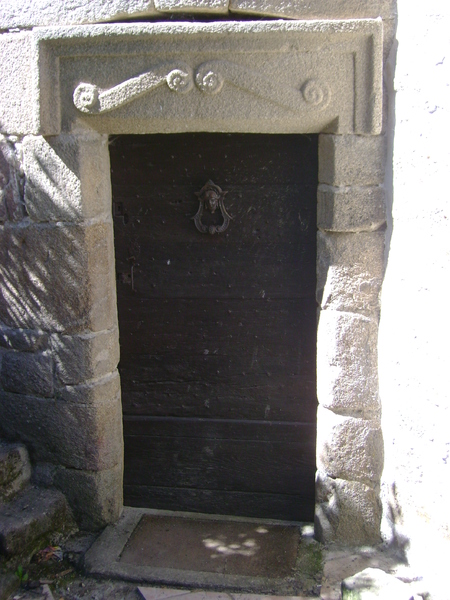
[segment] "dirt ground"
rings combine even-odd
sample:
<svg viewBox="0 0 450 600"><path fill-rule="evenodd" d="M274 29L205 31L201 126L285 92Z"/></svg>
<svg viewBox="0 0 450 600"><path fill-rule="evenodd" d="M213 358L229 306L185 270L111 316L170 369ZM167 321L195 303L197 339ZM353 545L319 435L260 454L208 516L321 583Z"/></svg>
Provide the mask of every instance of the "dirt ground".
<svg viewBox="0 0 450 600"><path fill-rule="evenodd" d="M49 600L45 594L45 584L49 587L53 595L54 600L107 600L136 600L140 598L136 584L118 581L100 580L83 575L82 570L83 556L95 539L96 535L80 533L69 539L53 552L49 550L45 553L35 555L28 564L26 560L20 565L13 563L4 563L1 567L1 575L8 577L18 572L18 566L22 566L22 585L9 596L9 600Z"/></svg>

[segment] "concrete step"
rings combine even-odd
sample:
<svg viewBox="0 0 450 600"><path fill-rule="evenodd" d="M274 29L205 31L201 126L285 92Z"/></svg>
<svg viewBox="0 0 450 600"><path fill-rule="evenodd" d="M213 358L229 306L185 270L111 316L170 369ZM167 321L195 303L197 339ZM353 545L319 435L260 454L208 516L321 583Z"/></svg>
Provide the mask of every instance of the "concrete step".
<svg viewBox="0 0 450 600"><path fill-rule="evenodd" d="M22 444L0 442L0 502L9 500L29 483L31 475L31 467L27 450Z"/></svg>
<svg viewBox="0 0 450 600"><path fill-rule="evenodd" d="M21 555L25 556L46 545L53 543L63 536L69 534L77 529L64 495L55 490L31 487L21 492L11 501L0 505L0 554L9 557Z"/></svg>

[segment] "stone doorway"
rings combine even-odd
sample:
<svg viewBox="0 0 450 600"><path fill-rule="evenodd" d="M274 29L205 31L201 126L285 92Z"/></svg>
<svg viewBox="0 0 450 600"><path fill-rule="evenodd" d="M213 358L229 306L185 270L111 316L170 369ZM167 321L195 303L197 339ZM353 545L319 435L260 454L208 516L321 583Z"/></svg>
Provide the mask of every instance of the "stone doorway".
<svg viewBox="0 0 450 600"><path fill-rule="evenodd" d="M34 76L23 80L24 98L32 98L33 111L11 133L22 133L4 141L8 149L9 191L20 199L21 172L25 178L24 204L4 215L4 285L1 317L8 346L3 360L1 417L4 434L27 442L43 475L66 493L83 527L98 527L117 519L122 505L122 441L119 380L117 375L118 349L108 136L124 133L164 133L190 131L276 133L319 133L319 153L317 296L320 307L317 356L319 405L317 441L316 530L319 539L355 543L378 542L381 511L378 488L383 464L377 370L377 339L380 289L384 262L384 155L381 120L382 21L373 18L349 21L296 21L116 24L36 30L10 39L11 56L26 57ZM15 370L40 373L25 386L9 374Z"/></svg>

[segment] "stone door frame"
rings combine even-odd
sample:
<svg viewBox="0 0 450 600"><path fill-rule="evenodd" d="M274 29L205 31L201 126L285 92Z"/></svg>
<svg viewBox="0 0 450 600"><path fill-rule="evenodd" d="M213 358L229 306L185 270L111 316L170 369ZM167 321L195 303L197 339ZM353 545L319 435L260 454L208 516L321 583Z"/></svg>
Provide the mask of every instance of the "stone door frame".
<svg viewBox="0 0 450 600"><path fill-rule="evenodd" d="M123 446L118 363L119 354L108 134L135 133L136 126L127 111L145 105L145 95L130 103L117 93L112 118L94 113L99 90L81 89L77 97L64 95L64 87L72 76L70 69L61 69L61 63L81 55L91 42L97 69L102 69L102 57L112 38L128 43L130 34L145 39L163 24L111 25L35 29L32 33L10 34L10 54L15 61L27 54L32 66L30 81L23 81L30 108L20 127L12 128L1 141L17 190L17 212L5 214L2 230L8 250L8 282L4 290L1 314L4 335L9 341L3 357L2 379L3 391L2 418L6 435L22 439L30 446L40 480L56 485L66 494L82 527L93 528L118 520L122 507ZM318 53L329 36L345 33L356 61L362 56L366 62L362 73L372 72L354 85L354 104L336 99L337 118L327 126L321 125L321 103L334 81L311 91L312 117L298 117L298 127L279 119L276 126L253 122L250 128L231 122L229 131L319 132L317 295L319 306L317 356L318 423L315 531L318 539L352 544L375 543L380 539L381 506L379 492L383 455L377 364L379 297L384 268L385 218L384 193L384 138L381 133L381 21L372 19L315 23ZM170 105L163 122L149 127L152 132L185 131L185 122L174 120ZM214 34L214 26L243 34L254 24L189 24ZM5 374L16 368L38 373L39 380L24 385ZM182 86L183 67L171 64L164 83ZM181 23L165 23L165 35L173 39L170 54L175 52ZM244 83L259 98L272 93L272 89L249 78ZM310 22L291 21L293 31L313 33ZM267 21L257 25L264 32L282 22ZM299 91L308 105L308 78ZM197 69L189 86L201 87ZM189 130L203 130L200 123Z"/></svg>

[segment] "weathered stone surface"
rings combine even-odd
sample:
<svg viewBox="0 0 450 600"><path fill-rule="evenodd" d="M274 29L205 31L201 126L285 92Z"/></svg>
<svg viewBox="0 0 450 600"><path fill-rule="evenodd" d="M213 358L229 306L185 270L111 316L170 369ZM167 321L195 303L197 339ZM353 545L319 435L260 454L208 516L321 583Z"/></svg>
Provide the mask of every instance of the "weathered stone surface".
<svg viewBox="0 0 450 600"><path fill-rule="evenodd" d="M377 321L360 315L330 310L320 312L317 343L317 392L320 405L337 413L357 417L380 418L380 404L377 369L377 350L378 328Z"/></svg>
<svg viewBox="0 0 450 600"><path fill-rule="evenodd" d="M44 584L41 588L42 594L42 600L55 600L51 590L48 584Z"/></svg>
<svg viewBox="0 0 450 600"><path fill-rule="evenodd" d="M330 478L318 471L316 481L315 538L325 543L335 542L350 545L376 544L380 542L380 525L382 513L382 509L378 491L360 482Z"/></svg>
<svg viewBox="0 0 450 600"><path fill-rule="evenodd" d="M167 12L199 13L228 14L228 0L155 0L155 7L158 11Z"/></svg>
<svg viewBox="0 0 450 600"><path fill-rule="evenodd" d="M10 134L33 133L37 131L38 125L36 108L34 104L33 87L31 76L33 70L32 47L32 33L23 33L0 34L0 53L2 66L0 92L0 132ZM3 2L0 14L0 29L4 27L1 24L6 7ZM7 11L13 6L14 2L10 2Z"/></svg>
<svg viewBox="0 0 450 600"><path fill-rule="evenodd" d="M401 581L395 577L379 569L373 568L367 568L353 576L349 577L342 581L341 589L342 593L342 600L374 600L378 599L385 600L413 600L414 593L411 589L411 586Z"/></svg>
<svg viewBox="0 0 450 600"><path fill-rule="evenodd" d="M0 574L0 600L8 600L13 593L19 588L20 584L18 577L13 573L6 573L4 574Z"/></svg>
<svg viewBox="0 0 450 600"><path fill-rule="evenodd" d="M0 203L0 224L6 221L7 217L6 205L5 204L2 200Z"/></svg>
<svg viewBox="0 0 450 600"><path fill-rule="evenodd" d="M44 221L80 222L84 219L95 218L110 219L111 211L110 168L107 136L89 133L80 136L63 135L46 138L38 136L26 136L23 142L23 156L25 179L25 200L28 213L33 220Z"/></svg>
<svg viewBox="0 0 450 600"><path fill-rule="evenodd" d="M385 194L382 187L353 187L337 188L322 184L318 187L318 205L317 224L319 229L337 232L351 232L374 231L386 224Z"/></svg>
<svg viewBox="0 0 450 600"><path fill-rule="evenodd" d="M348 548L343 545L336 545L332 544L324 549L324 564L321 591L321 600L342 600L341 593L341 584L344 579L353 575L358 572L370 567L398 573L401 569L402 576L406 575L405 570L408 569L410 575L412 575L408 568L402 565L399 569L399 557L394 552L390 552L384 545L371 546L365 545L361 547L353 548Z"/></svg>
<svg viewBox="0 0 450 600"><path fill-rule="evenodd" d="M120 378L116 369L114 372L94 381L79 385L67 385L56 390L55 394L58 400L69 402L75 402L83 404L95 404L105 402L120 395Z"/></svg>
<svg viewBox="0 0 450 600"><path fill-rule="evenodd" d="M319 231L317 239L317 300L322 308L360 313L367 315L377 315L379 310L379 297L384 271L385 232L375 232L347 233L327 233Z"/></svg>
<svg viewBox="0 0 450 600"><path fill-rule="evenodd" d="M9 327L50 330L71 333L87 330L99 331L115 327L117 320L115 301L115 280L112 223L94 223L86 226L74 225L48 224L6 227L0 233L0 320Z"/></svg>
<svg viewBox="0 0 450 600"><path fill-rule="evenodd" d="M156 8L151 0L132 0L127 2L123 0L83 0L77 3L59 2L48 3L43 0L4 0L0 22L0 28L29 27L35 26L80 24L120 20L135 17L150 17L158 14L156 9L161 11L176 12L179 4L164 2L156 2ZM317 0L313 3L305 0L230 0L230 11L248 14L311 19L329 19L374 18L381 16L385 19L395 17L395 2L391 0ZM203 12L211 12L219 0L203 0L202 5ZM183 12L190 12L193 2L185 7ZM221 4L226 7L228 2L221 0Z"/></svg>
<svg viewBox="0 0 450 600"><path fill-rule="evenodd" d="M29 482L31 475L31 466L26 448L21 444L14 444L0 443L0 501L9 499L25 486Z"/></svg>
<svg viewBox="0 0 450 600"><path fill-rule="evenodd" d="M90 379L101 377L115 370L119 360L119 349L118 328L110 330L91 334L84 334L76 336L68 336L56 334L52 336L51 345L56 365L56 375L62 384L78 384Z"/></svg>
<svg viewBox="0 0 450 600"><path fill-rule="evenodd" d="M33 352L46 349L48 341L48 334L41 331L26 329L13 329L0 326L0 347L15 350L22 352Z"/></svg>
<svg viewBox="0 0 450 600"><path fill-rule="evenodd" d="M63 491L68 500L80 528L86 530L97 530L117 521L123 509L123 466L121 462L112 469L94 472L69 469L58 467L55 474L54 483L57 488Z"/></svg>
<svg viewBox="0 0 450 600"><path fill-rule="evenodd" d="M46 488L53 487L53 483L54 477L57 467L56 465L52 463L38 462L33 465L32 479L31 480L33 485Z"/></svg>
<svg viewBox="0 0 450 600"><path fill-rule="evenodd" d="M379 422L338 415L327 409L319 407L318 412L317 443L317 468L331 477L353 481L357 481L371 485L379 482L383 468L383 439Z"/></svg>
<svg viewBox="0 0 450 600"><path fill-rule="evenodd" d="M111 468L122 460L122 415L120 397L112 398L102 403L86 405L4 393L0 405L0 428L7 437L15 436L27 445L34 461L55 463L74 468L94 471Z"/></svg>
<svg viewBox="0 0 450 600"><path fill-rule="evenodd" d="M333 186L371 186L383 183L385 166L385 136L353 136L347 135L339 136L322 134L319 138L319 183L327 184Z"/></svg>
<svg viewBox="0 0 450 600"><path fill-rule="evenodd" d="M68 533L76 529L75 524L66 500L63 494L57 490L30 488L24 491L11 502L0 505L0 553L7 556L27 554L40 547L49 543L52 538L52 534Z"/></svg>
<svg viewBox="0 0 450 600"><path fill-rule="evenodd" d="M4 222L8 219L14 222L21 221L25 214L25 206L23 201L22 178L21 166L17 149L10 139L0 135L0 222Z"/></svg>
<svg viewBox="0 0 450 600"><path fill-rule="evenodd" d="M134 133L208 131L303 133L325 131L343 133L377 133L381 126L382 86L382 26L379 20L311 21L267 21L256 22L170 23L105 25L89 25L74 28L35 30L36 43L54 70L54 64L60 64L60 78L53 81L53 87L61 86L60 94L50 94L51 85L42 90L41 117L53 133L60 131L78 131L89 129L105 133ZM84 38L83 58L79 54L80 38ZM51 105L60 100L59 108ZM288 44L292 51L284 52Z"/></svg>
<svg viewBox="0 0 450 600"><path fill-rule="evenodd" d="M152 0L79 0L75 2L58 1L50 2L43 0L8 0L2 4L2 11L0 19L0 29L40 26L46 26L79 24L101 22L113 20L121 20L132 17L149 16L156 14Z"/></svg>
<svg viewBox="0 0 450 600"><path fill-rule="evenodd" d="M3 358L1 368L1 382L4 389L8 391L23 394L34 394L48 398L53 396L54 389L53 380L53 360L49 352L35 354L18 352L7 352Z"/></svg>
<svg viewBox="0 0 450 600"><path fill-rule="evenodd" d="M230 11L248 14L258 14L301 19L328 19L375 18L380 16L384 19L394 17L396 13L395 1L389 0L317 0L313 2L309 0L230 0Z"/></svg>

